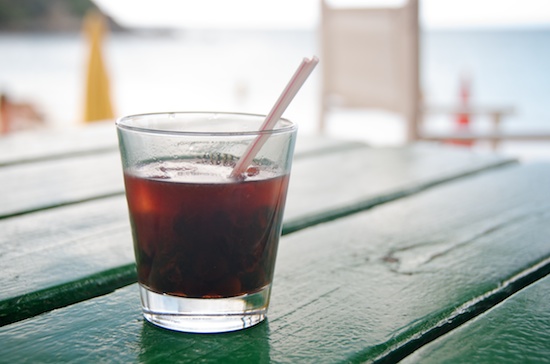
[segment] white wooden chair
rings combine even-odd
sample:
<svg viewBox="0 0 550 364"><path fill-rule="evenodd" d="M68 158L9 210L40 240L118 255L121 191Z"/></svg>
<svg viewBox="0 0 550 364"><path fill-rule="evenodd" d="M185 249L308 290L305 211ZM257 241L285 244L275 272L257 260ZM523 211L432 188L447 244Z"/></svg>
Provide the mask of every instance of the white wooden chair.
<svg viewBox="0 0 550 364"><path fill-rule="evenodd" d="M418 0L409 0L403 6L382 8L378 7L367 7L345 8L331 6L325 0L321 0L321 14L320 39L322 75L320 120L319 131L325 132L327 115L333 108L354 108L387 110L402 115L406 121L406 141L427 140L454 140L469 141L484 140L492 142L495 147L500 140L550 140L550 134L502 134L498 128L503 117L514 112L510 107L474 107L465 109L463 106L449 107L436 106L428 107L423 104L420 81L420 37L418 13ZM467 114L473 116L484 114L493 120L493 128L490 132L476 133L470 131L446 133L429 133L423 129L422 120L428 114L442 113L450 115Z"/></svg>
<svg viewBox="0 0 550 364"><path fill-rule="evenodd" d="M346 8L334 7L321 0L321 25L320 30L322 78L320 130L324 132L327 114L334 107L376 109L389 110L403 115L407 121L407 140L417 140L417 126L420 113L419 63L418 28L418 1L414 0L399 8Z"/></svg>

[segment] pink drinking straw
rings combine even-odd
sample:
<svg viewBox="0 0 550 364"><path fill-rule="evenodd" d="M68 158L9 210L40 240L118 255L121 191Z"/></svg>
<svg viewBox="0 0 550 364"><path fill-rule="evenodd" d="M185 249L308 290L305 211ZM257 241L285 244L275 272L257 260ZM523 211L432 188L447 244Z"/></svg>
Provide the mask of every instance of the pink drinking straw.
<svg viewBox="0 0 550 364"><path fill-rule="evenodd" d="M260 128L261 131L272 129L275 125L307 79L319 61L314 55L311 59L303 58L302 62L292 77L267 116L264 122ZM237 178L243 175L257 153L269 137L268 133L261 133L250 145L233 169L230 178Z"/></svg>

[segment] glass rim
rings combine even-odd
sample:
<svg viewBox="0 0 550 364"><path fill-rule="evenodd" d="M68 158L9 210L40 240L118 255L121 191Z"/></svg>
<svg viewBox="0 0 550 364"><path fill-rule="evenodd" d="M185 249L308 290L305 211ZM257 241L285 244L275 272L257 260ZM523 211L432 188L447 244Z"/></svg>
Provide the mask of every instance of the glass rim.
<svg viewBox="0 0 550 364"><path fill-rule="evenodd" d="M133 118L139 118L155 116L184 115L198 115L202 116L209 115L226 115L259 118L265 119L266 115L250 113L236 112L210 111L175 111L171 112L157 112L133 114L120 117L115 120L116 128L142 133L169 135L192 136L254 136L268 134L270 135L291 132L297 130L297 124L286 118L280 118L278 122L281 120L289 124L281 127L263 130L237 131L206 131L167 129L150 128L141 126L131 125L124 122Z"/></svg>

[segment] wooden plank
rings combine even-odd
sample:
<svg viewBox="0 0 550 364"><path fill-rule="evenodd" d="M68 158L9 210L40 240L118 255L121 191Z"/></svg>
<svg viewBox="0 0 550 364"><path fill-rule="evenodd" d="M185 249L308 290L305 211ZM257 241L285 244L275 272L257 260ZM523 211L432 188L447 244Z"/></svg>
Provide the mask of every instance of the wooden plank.
<svg viewBox="0 0 550 364"><path fill-rule="evenodd" d="M114 121L106 121L82 125L61 130L57 129L47 129L36 131L15 133L0 138L0 167L18 164L40 162L50 160L72 158L100 153L106 153L119 150ZM352 143L348 141L325 137L299 135L297 146L297 151L306 151L316 150L320 147L327 148L353 144L361 144L358 142Z"/></svg>
<svg viewBox="0 0 550 364"><path fill-rule="evenodd" d="M367 209L382 203L394 200L451 180L489 169L506 165L516 161L491 154L476 154L462 148L446 147L430 144L418 144L401 148L374 148L366 150L359 154L354 151L335 153L308 161L308 168L303 168L298 160L294 165L289 189L288 200L292 208L286 209L285 216L288 220L287 229L292 231Z"/></svg>
<svg viewBox="0 0 550 364"><path fill-rule="evenodd" d="M471 105L467 106L459 105L427 105L423 107L422 113L430 115L431 114L439 114L447 116L451 115L466 114L471 116L482 115L486 115L491 116L497 114L501 116L510 116L515 113L515 109L510 106L479 105Z"/></svg>
<svg viewBox="0 0 550 364"><path fill-rule="evenodd" d="M537 130L537 131L518 133L510 134L512 133L496 132L474 133L470 132L456 133L439 133L435 132L425 133L422 134L422 140L433 141L449 140L468 141L477 141L479 140L496 142L503 141L546 141L550 140L550 132L546 130Z"/></svg>
<svg viewBox="0 0 550 364"><path fill-rule="evenodd" d="M0 138L0 167L9 165L61 158L71 158L92 153L99 153L117 150L118 146L114 121L106 121L66 128L62 130L53 128L36 131L15 133Z"/></svg>
<svg viewBox="0 0 550 364"><path fill-rule="evenodd" d="M114 197L18 217L0 220L0 252L0 262L8 278L0 294L1 300L49 287L92 274L102 270L110 269L133 261L133 252L125 196Z"/></svg>
<svg viewBox="0 0 550 364"><path fill-rule="evenodd" d="M122 195L124 191L120 158L118 150L95 151L86 149L86 153L70 153L60 158L55 158L46 161L37 159L31 162L3 166L0 170L0 190L5 191L11 191L0 195L0 219L46 209L102 198L118 195ZM363 143L344 141L336 141L325 138L307 138L301 138L296 147L296 159L309 158L325 153L333 153L340 150L352 150L366 147Z"/></svg>
<svg viewBox="0 0 550 364"><path fill-rule="evenodd" d="M65 361L77 358L93 361L109 360L121 362L154 361L176 357L183 362L208 361L268 361L278 363L313 362L319 363L358 362L373 360L397 361L414 349L414 343L421 342L468 317L472 310L480 309L488 295L507 294L507 286L532 283L526 278L548 267L550 258L549 234L550 198L547 187L550 183L550 165L529 165L510 167L461 179L376 208L285 236L280 247L268 322L248 330L221 335L196 335L180 334L156 328L142 321L137 288L134 284L113 293L0 328L0 357L9 361L28 360Z"/></svg>
<svg viewBox="0 0 550 364"><path fill-rule="evenodd" d="M501 304L470 322L420 349L406 359L401 363L534 363L546 363L550 361L550 275L527 287Z"/></svg>
<svg viewBox="0 0 550 364"><path fill-rule="evenodd" d="M90 200L123 194L124 188L120 157L117 150L107 153L81 155L68 159L60 159L8 166L0 169L0 184L2 191L10 191L10 193L3 193L0 199L0 218L5 218Z"/></svg>

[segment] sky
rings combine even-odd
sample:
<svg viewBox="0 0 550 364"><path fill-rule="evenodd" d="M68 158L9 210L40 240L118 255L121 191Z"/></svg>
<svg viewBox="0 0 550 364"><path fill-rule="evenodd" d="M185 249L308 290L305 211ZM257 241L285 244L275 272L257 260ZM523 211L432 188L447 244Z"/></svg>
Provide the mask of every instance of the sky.
<svg viewBox="0 0 550 364"><path fill-rule="evenodd" d="M317 24L319 16L319 0L170 0L93 0L106 12L123 25L139 27L173 27L190 28L194 27L251 28L278 28L282 27L299 28L314 28ZM550 27L550 0L420 0L420 20L423 27L428 28L499 27L516 27L543 26ZM405 2L401 0L327 0L327 2L340 6L363 4L374 6L395 6Z"/></svg>

